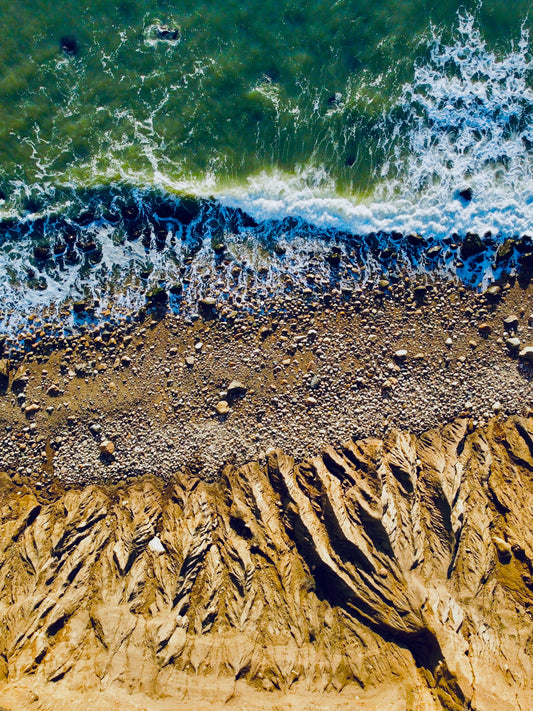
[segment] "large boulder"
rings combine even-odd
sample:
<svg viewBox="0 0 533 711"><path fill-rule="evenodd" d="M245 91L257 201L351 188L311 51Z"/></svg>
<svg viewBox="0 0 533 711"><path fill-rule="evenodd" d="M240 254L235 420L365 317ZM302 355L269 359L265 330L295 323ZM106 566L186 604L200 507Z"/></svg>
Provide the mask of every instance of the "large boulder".
<svg viewBox="0 0 533 711"><path fill-rule="evenodd" d="M503 323L504 327L507 332L516 332L518 328L519 324L519 318L514 314L512 314L503 319Z"/></svg>
<svg viewBox="0 0 533 711"><path fill-rule="evenodd" d="M506 338L505 343L511 354L516 354L518 353L520 349L521 343L520 339L516 337Z"/></svg>
<svg viewBox="0 0 533 711"><path fill-rule="evenodd" d="M520 351L519 356L521 359L527 362L533 362L533 346L527 346Z"/></svg>
<svg viewBox="0 0 533 711"><path fill-rule="evenodd" d="M0 390L4 391L7 389L9 380L9 363L8 359L4 358L0 360Z"/></svg>
<svg viewBox="0 0 533 711"><path fill-rule="evenodd" d="M29 380L24 367L20 366L16 372L13 379L11 387L14 392L20 392L24 390Z"/></svg>
<svg viewBox="0 0 533 711"><path fill-rule="evenodd" d="M205 297L198 302L198 306L201 316L205 319L211 319L216 317L217 309L217 300L213 297Z"/></svg>
<svg viewBox="0 0 533 711"><path fill-rule="evenodd" d="M230 384L227 389L227 395L230 402L239 398L243 397L246 393L247 389L245 385L239 381L233 380Z"/></svg>
<svg viewBox="0 0 533 711"><path fill-rule="evenodd" d="M461 256L465 259L483 252L484 248L483 242L478 234L469 232L466 235L463 240L461 248Z"/></svg>

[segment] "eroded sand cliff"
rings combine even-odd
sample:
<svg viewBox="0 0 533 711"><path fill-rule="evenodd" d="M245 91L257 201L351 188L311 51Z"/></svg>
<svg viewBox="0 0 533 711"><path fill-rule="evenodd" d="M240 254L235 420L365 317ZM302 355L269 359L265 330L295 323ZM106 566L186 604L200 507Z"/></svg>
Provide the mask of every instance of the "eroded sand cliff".
<svg viewBox="0 0 533 711"><path fill-rule="evenodd" d="M113 489L93 485L67 491L47 502L27 486L16 486L6 474L1 480L0 564L0 698L4 709L193 709L212 708L283 709L528 709L533 707L533 569L533 419L513 418L473 432L464 419L418 437L394 430L384 439L354 441L297 465L286 452L269 450L267 460L227 469L219 483L206 483L199 475L185 474L167 484L149 477Z"/></svg>

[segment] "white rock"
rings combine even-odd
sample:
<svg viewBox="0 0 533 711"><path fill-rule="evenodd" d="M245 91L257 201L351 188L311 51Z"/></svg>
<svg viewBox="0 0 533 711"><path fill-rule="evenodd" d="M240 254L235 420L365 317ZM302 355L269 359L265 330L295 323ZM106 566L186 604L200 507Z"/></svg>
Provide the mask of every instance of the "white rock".
<svg viewBox="0 0 533 711"><path fill-rule="evenodd" d="M165 549L161 541L157 535L152 538L148 544L148 548L153 552L159 554L165 553Z"/></svg>
<svg viewBox="0 0 533 711"><path fill-rule="evenodd" d="M403 349L399 349L394 353L394 357L398 360L404 360L407 356L407 350Z"/></svg>
<svg viewBox="0 0 533 711"><path fill-rule="evenodd" d="M505 341L506 345L511 352L517 352L520 348L521 344L520 339L516 337L511 337L513 338L507 338Z"/></svg>

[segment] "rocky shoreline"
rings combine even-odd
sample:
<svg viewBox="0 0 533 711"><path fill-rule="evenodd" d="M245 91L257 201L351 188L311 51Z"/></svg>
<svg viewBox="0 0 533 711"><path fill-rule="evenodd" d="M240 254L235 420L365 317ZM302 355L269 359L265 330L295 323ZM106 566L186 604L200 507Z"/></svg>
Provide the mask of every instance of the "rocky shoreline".
<svg viewBox="0 0 533 711"><path fill-rule="evenodd" d="M323 292L320 298L298 288L273 297L263 314L251 314L247 303L240 303L228 314L228 302L206 299L199 305L200 317L174 315L162 305L143 311L135 321L114 326L104 321L91 331L59 339L54 349L35 348L13 353L2 361L4 394L0 396L0 426L4 432L0 468L22 479L36 480L44 493L52 485L67 486L93 482L115 482L144 474L156 474L164 478L182 469L201 470L206 479L214 480L228 462L239 464L264 457L270 447L281 447L299 460L346 439L383 435L392 426L419 432L460 416L470 419L472 428L485 425L494 416L526 414L533 403L528 347L533 343L533 288L515 282L480 293L450 281L417 282L406 276L396 283L362 287L348 293L335 289Z"/></svg>
<svg viewBox="0 0 533 711"><path fill-rule="evenodd" d="M33 349L49 351L70 335L89 330L106 320L131 320L146 299L148 307L169 306L174 313L197 315L199 302L212 299L225 303L219 314L225 318L246 304L250 312L262 314L279 292L306 292L308 300L321 299L326 292L337 290L347 295L366 283L388 293L403 282L404 277L457 280L473 288L500 287L517 280L524 287L533 277L533 239L529 234L509 235L471 232L434 235L379 231L357 235L339 228L318 226L298 217L257 221L238 207L227 206L212 198L179 197L122 187L95 188L83 192L63 191L53 200L41 195L11 208L14 216L0 221L0 238L5 246L4 265L7 277L1 292L0 331L8 334L5 347L11 353ZM458 192L456 198L465 210L475 197L466 189Z"/></svg>

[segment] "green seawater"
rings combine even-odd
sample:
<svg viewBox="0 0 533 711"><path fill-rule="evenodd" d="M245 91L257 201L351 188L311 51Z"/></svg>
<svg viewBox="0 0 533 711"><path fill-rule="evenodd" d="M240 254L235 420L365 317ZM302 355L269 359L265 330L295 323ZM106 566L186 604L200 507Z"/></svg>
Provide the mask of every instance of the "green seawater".
<svg viewBox="0 0 533 711"><path fill-rule="evenodd" d="M173 2L169 0L94 0L90 3L71 0L0 0L0 184L8 201L16 185L57 186L67 184L83 186L121 181L142 185L177 185L209 180L218 187L245 184L248 177L276 169L288 175L308 165L322 168L334 179L337 193L363 196L371 190L387 157L382 119L400 97L404 84L412 80L415 64L426 56L432 33L437 31L445 42L453 33L459 8L472 12L489 48L504 55L517 42L530 5L526 0L473 2L414 0L309 0L305 1L242 0ZM64 37L75 43L74 52L60 49ZM170 40L160 37L166 29L177 34Z"/></svg>

